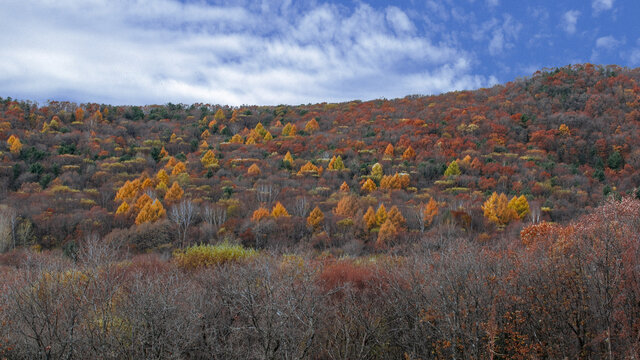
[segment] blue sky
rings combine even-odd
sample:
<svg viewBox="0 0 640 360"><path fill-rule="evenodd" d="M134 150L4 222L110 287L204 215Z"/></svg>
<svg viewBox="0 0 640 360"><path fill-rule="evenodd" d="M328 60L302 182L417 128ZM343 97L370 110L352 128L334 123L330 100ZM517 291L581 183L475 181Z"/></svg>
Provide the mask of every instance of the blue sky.
<svg viewBox="0 0 640 360"><path fill-rule="evenodd" d="M586 62L634 67L640 66L640 3L636 0L529 1L499 0L471 0L337 1L333 2L277 0L250 1L128 0L4 0L0 15L0 96L45 102L51 100L121 104L207 103L236 105L249 104L296 104L403 97L412 94L435 94L448 91L485 87L530 75L538 69Z"/></svg>

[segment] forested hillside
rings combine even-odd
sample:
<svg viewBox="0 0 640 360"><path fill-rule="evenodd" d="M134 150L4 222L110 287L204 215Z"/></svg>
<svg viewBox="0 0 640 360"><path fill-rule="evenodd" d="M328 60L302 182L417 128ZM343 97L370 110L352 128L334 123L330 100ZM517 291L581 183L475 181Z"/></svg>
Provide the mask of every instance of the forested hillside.
<svg viewBox="0 0 640 360"><path fill-rule="evenodd" d="M637 145L640 131L640 71L608 66L579 65L539 72L528 78L487 89L449 93L437 96L414 96L393 100L271 107L246 106L237 108L206 104L133 107L52 102L42 107L5 98L0 103L0 191L4 213L10 214L10 224L2 224L2 249L25 245L72 248L90 234L122 241L134 251L230 239L255 248L287 248L344 249L353 254L404 246L432 233L457 231L486 241L504 229L533 221L565 222L601 203L607 195L635 194L640 168L640 149ZM389 210L394 209L390 223L384 226ZM493 203L484 206L494 192Z"/></svg>
<svg viewBox="0 0 640 360"><path fill-rule="evenodd" d="M129 106L51 102L45 105L0 98L0 248L0 354L9 358L153 358L316 358L321 359L424 358L626 358L640 356L640 200L640 70L587 64L540 71L529 77L487 89L399 99L329 104L230 107L210 104Z"/></svg>

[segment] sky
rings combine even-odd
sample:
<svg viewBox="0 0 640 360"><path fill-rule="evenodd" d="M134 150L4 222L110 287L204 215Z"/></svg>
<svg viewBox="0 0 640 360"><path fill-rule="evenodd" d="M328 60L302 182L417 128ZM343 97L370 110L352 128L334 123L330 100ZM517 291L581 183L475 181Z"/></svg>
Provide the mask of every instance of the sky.
<svg viewBox="0 0 640 360"><path fill-rule="evenodd" d="M579 63L612 64L629 67L640 67L640 2L636 0L543 0L527 1L505 0L294 1L290 0L234 1L200 0L3 0L0 10L0 96L45 103L50 100L127 105L178 103L190 104L263 105L321 103L436 94L450 91L482 88L532 75L536 70Z"/></svg>

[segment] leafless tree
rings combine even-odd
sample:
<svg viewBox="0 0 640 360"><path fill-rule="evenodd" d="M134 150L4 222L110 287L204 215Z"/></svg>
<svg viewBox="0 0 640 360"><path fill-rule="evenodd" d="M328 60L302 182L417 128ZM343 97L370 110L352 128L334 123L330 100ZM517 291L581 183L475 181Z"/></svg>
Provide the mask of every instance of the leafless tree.
<svg viewBox="0 0 640 360"><path fill-rule="evenodd" d="M309 212L310 204L306 196L300 196L295 199L295 200L292 211L295 216L303 217L307 216Z"/></svg>
<svg viewBox="0 0 640 360"><path fill-rule="evenodd" d="M226 207L221 205L215 204L206 204L202 209L202 213L201 215L204 221L215 229L218 229L227 219L227 212Z"/></svg>
<svg viewBox="0 0 640 360"><path fill-rule="evenodd" d="M197 215L197 211L196 207L191 200L187 199L183 199L179 204L174 205L171 209L169 213L169 217L178 227L178 234L181 241L181 245L184 246L186 245L186 238L187 232L189 228L193 223Z"/></svg>
<svg viewBox="0 0 640 360"><path fill-rule="evenodd" d="M258 183L255 188L255 191L258 202L263 203L269 204L275 201L280 191L279 187L272 183Z"/></svg>

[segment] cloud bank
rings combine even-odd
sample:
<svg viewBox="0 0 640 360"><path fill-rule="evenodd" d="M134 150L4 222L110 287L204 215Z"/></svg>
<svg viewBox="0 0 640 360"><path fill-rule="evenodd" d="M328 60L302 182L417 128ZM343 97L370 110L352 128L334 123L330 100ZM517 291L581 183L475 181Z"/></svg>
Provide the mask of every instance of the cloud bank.
<svg viewBox="0 0 640 360"><path fill-rule="evenodd" d="M352 8L337 5L295 5L290 1L241 3L237 6L223 3L183 2L171 0L89 0L81 2L70 0L7 0L0 15L0 40L4 45L0 50L0 95L43 101L49 99L120 104L184 103L257 104L294 104L357 99L390 98L419 93L426 94L491 85L496 80L473 74L473 55L447 43L434 43L427 35L416 32L416 23L400 8L375 9L361 2ZM495 45L498 52L503 46L501 41Z"/></svg>

